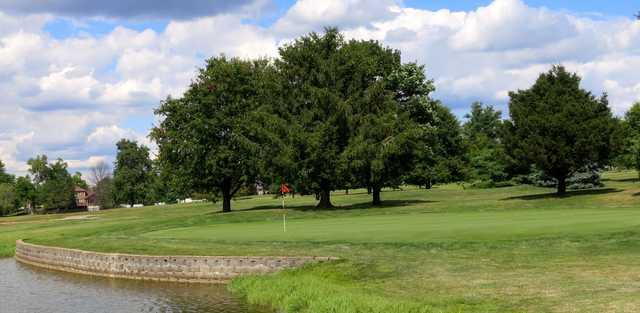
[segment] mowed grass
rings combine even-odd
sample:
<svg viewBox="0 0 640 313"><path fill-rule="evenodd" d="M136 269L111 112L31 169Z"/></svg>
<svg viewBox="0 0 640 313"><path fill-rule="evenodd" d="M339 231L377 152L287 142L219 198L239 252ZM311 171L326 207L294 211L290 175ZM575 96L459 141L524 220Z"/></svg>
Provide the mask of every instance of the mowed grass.
<svg viewBox="0 0 640 313"><path fill-rule="evenodd" d="M314 211L315 198L308 197L287 198L287 233L283 232L281 202L269 196L240 198L233 202L235 213L220 214L220 204L198 204L111 210L103 212L21 217L0 219L0 255L12 256L15 239L22 238L37 243L100 251L157 254L215 255L328 255L340 257L340 261L265 276L236 279L229 288L255 302L270 305L291 312L640 312L640 215L640 186L635 172L611 172L606 174L605 187L597 190L573 192L567 197L554 197L553 190L526 186L492 189L466 189L458 185L439 186L431 190L410 187L382 193L385 204L379 207L369 207L370 196L359 190L346 195L336 191L333 199L338 209ZM66 217L88 214L92 219L70 220Z"/></svg>
<svg viewBox="0 0 640 313"><path fill-rule="evenodd" d="M619 210L576 209L571 211L551 211L531 210L525 211L456 213L448 214L431 214L427 213L415 214L363 216L307 220L301 219L290 220L287 224L287 231L283 232L283 222L276 220L245 223L240 227L234 224L224 224L213 227L209 225L175 228L150 232L141 235L146 238L177 240L197 240L203 238L215 238L221 241L252 242L259 241L302 242L385 243L403 242L410 243L453 241L511 240L560 236L573 236L625 230L640 226L640 210L623 209Z"/></svg>

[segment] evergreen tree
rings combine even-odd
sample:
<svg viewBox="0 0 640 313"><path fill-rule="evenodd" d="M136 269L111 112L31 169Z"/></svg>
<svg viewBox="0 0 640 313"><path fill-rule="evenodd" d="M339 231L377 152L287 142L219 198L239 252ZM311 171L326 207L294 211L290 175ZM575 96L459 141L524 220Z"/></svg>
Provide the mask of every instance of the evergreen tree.
<svg viewBox="0 0 640 313"><path fill-rule="evenodd" d="M606 94L598 98L580 87L580 76L567 72L563 66L556 66L548 72L541 74L531 88L510 93L509 111L511 119L505 123L509 133L508 152L533 164L547 175L557 179L557 194L565 194L567 185L567 178L586 167L602 167L608 164L619 148L620 141L617 123L610 110Z"/></svg>
<svg viewBox="0 0 640 313"><path fill-rule="evenodd" d="M371 77L356 77L349 75L350 68L348 61L354 61L344 57L341 50L345 44L343 36L335 29L327 29L324 34L312 33L297 39L292 43L280 48L280 59L277 64L282 77L287 96L288 119L296 130L296 134L291 139L295 152L294 159L298 160L298 181L304 182L304 188L316 193L319 198L318 208L332 207L330 196L331 191L346 184L342 179L341 170L345 165L340 164L341 156L347 147L351 134L348 121L349 105L347 98L351 91L350 84L366 81ZM358 61L352 67L358 67Z"/></svg>
<svg viewBox="0 0 640 313"><path fill-rule="evenodd" d="M464 116L467 120L463 126L464 137L468 145L468 156L470 168L470 174L471 178L482 181L493 183L503 181L509 178L507 171L507 162L506 155L503 144L500 139L502 126L501 112L495 109L490 105L486 106L479 102L474 102L471 107L470 113Z"/></svg>
<svg viewBox="0 0 640 313"><path fill-rule="evenodd" d="M416 82L412 72L401 72L402 67L399 52L382 46L377 41L346 41L336 28L327 28L323 34L311 33L280 49L280 59L277 63L285 86L289 111L287 116L297 133L292 137L298 163L299 181L304 182L307 188L318 195L320 208L331 207L330 193L333 189L351 186L363 186L372 190L375 204L380 203L380 189L385 186L397 186L412 161L415 141L409 138L420 137L421 129L410 118L410 105L401 106L397 98L402 98L402 104L413 104L414 94L422 92L424 81ZM418 79L423 78L424 73L418 73Z"/></svg>
<svg viewBox="0 0 640 313"><path fill-rule="evenodd" d="M383 187L396 187L402 183L402 178L412 167L417 143L421 135L420 128L409 119L407 115L399 112L397 104L394 100L391 93L386 90L382 81L371 86L363 98L369 109L357 115L358 122L348 146L344 153L346 159L348 172L354 176L356 182L366 186L371 189L373 200L373 205L379 205L381 201L380 193Z"/></svg>

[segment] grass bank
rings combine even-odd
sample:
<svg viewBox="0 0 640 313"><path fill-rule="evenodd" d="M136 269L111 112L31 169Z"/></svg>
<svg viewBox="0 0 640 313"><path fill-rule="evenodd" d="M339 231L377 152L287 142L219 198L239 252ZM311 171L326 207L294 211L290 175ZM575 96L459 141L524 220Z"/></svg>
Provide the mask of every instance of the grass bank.
<svg viewBox="0 0 640 313"><path fill-rule="evenodd" d="M84 219L68 219L84 213L0 219L0 255L12 256L15 238L27 238L30 242L99 251L157 254L228 255L331 255L341 257L342 261L289 271L267 276L242 278L234 281L229 287L253 302L272 305L291 312L640 312L640 223L640 186L633 171L606 174L605 188L590 191L574 192L563 198L552 196L552 190L525 186L479 190L450 185L428 190L411 188L383 192L384 206L373 208L369 206L370 196L360 191L347 195L338 192L333 195L337 210L313 211L313 197L298 197L289 200L287 233L282 232L280 201L269 197L252 197L235 200L233 213L221 215L217 204L200 204L103 211Z"/></svg>

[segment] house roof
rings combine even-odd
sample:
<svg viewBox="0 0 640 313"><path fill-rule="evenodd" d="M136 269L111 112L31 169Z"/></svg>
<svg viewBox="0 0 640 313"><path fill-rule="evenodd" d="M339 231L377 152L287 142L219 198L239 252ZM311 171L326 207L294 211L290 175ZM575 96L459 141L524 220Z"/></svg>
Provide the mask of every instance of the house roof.
<svg viewBox="0 0 640 313"><path fill-rule="evenodd" d="M88 191L85 189L78 186L75 186L75 187L74 191L77 192L83 192L87 193Z"/></svg>

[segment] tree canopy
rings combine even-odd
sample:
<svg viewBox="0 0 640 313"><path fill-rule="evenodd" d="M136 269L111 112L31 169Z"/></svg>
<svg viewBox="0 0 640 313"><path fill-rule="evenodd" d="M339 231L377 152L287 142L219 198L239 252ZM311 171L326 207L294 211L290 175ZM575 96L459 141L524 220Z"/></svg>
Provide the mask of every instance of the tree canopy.
<svg viewBox="0 0 640 313"><path fill-rule="evenodd" d="M267 179L264 174L271 162L284 154L286 149L279 144L280 134L284 125L272 111L277 102L277 82L274 69L266 60L248 61L221 56L209 59L182 98L167 98L155 112L163 121L152 130L152 138L157 142L159 149L159 161L164 170L173 173L177 180L177 184L202 193L222 196L224 213L231 210L231 198L243 185L255 183L258 178Z"/></svg>
<svg viewBox="0 0 640 313"><path fill-rule="evenodd" d="M532 163L546 174L557 180L557 190L560 195L566 193L566 178L588 166L602 167L607 165L619 147L617 124L610 110L606 94L598 98L580 87L580 78L577 74L571 73L561 66L556 66L548 72L541 74L531 88L510 93L509 111L510 117L506 125L511 137L507 151L518 155L523 161Z"/></svg>
<svg viewBox="0 0 640 313"><path fill-rule="evenodd" d="M38 194L36 189L29 176L23 176L17 178L15 183L14 190L15 190L17 206L25 208L27 212L32 214L35 213L35 208L37 201Z"/></svg>
<svg viewBox="0 0 640 313"><path fill-rule="evenodd" d="M280 49L280 58L276 63L282 78L286 95L285 101L288 112L287 118L295 128L297 134L292 137L292 146L296 148L294 158L297 162L297 180L303 181L306 189L318 195L319 200L318 207L324 208L331 207L330 192L337 188L354 185L371 188L374 194L374 203L379 203L379 189L385 186L398 185L412 157L419 130L411 118L411 113L420 113L419 97L432 91L430 82L426 81L421 67L416 65L403 72L399 51L388 48L375 41L345 40L336 28L327 28L323 34L313 33L299 38Z"/></svg>
<svg viewBox="0 0 640 313"><path fill-rule="evenodd" d="M509 176L507 172L507 162L503 144L500 139L503 126L502 115L501 111L495 109L490 105L485 105L479 102L474 102L471 106L470 113L465 115L466 121L463 126L463 133L469 149L468 154L470 170L470 177L475 180L494 183L506 180Z"/></svg>
<svg viewBox="0 0 640 313"><path fill-rule="evenodd" d="M7 183L5 184L9 184L13 183L14 179L13 175L10 174L6 172L5 164L0 160L0 184Z"/></svg>
<svg viewBox="0 0 640 313"><path fill-rule="evenodd" d="M62 211L70 209L75 206L74 181L67 169L69 165L61 159L57 159L55 163L50 163L46 155L40 155L35 158L31 159L27 162L30 167L29 171L34 178L35 186L37 193L37 204L41 205L44 210L53 210Z"/></svg>
<svg viewBox="0 0 640 313"><path fill-rule="evenodd" d="M151 177L152 163L149 154L149 148L139 144L135 141L123 139L117 143L117 148L118 152L116 158L113 181L114 187L114 197L117 203L125 203L131 206L141 203L147 203L149 188Z"/></svg>

